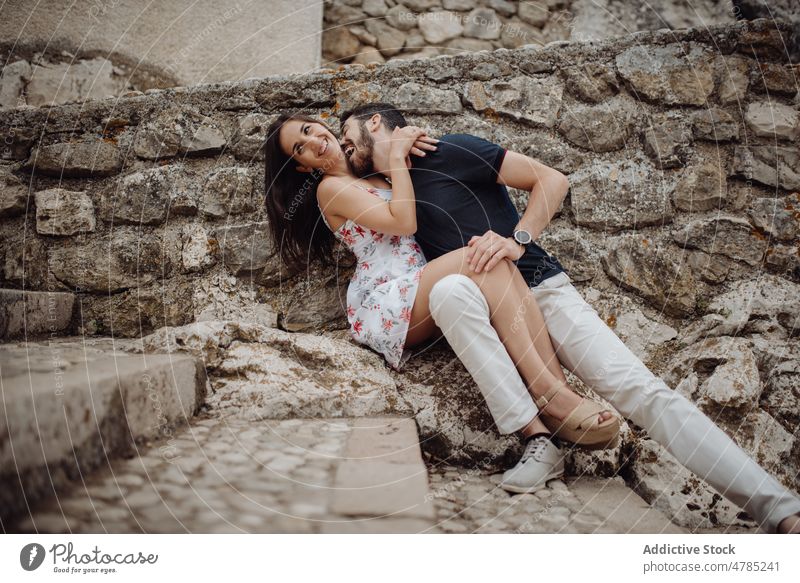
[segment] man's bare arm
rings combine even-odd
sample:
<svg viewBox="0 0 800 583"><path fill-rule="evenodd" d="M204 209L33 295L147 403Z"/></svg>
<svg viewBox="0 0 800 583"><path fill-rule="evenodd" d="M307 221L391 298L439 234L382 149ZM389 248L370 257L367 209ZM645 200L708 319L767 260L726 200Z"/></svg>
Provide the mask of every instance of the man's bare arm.
<svg viewBox="0 0 800 583"><path fill-rule="evenodd" d="M507 151L500 169L497 182L506 186L528 191L531 193L525 210L516 228L530 232L533 238L537 239L549 223L563 201L569 189L569 182L566 176L560 172L539 162L532 158L512 151Z"/></svg>
<svg viewBox="0 0 800 583"><path fill-rule="evenodd" d="M565 175L527 156L507 150L499 172L497 182L506 186L529 191L530 195L526 208L515 229L523 229L529 232L533 239L537 239L549 223L564 199L569 188L569 182ZM492 270L502 259L519 260L525 249L510 237L504 237L492 231L488 231L484 235L473 237L468 243L467 259L472 269L477 272Z"/></svg>

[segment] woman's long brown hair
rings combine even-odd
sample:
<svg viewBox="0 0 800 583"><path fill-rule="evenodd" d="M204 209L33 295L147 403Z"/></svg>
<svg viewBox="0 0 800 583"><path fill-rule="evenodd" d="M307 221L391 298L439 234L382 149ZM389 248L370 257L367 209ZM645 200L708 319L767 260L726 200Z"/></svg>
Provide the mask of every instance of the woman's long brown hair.
<svg viewBox="0 0 800 583"><path fill-rule="evenodd" d="M303 271L314 261L319 261L325 266L333 263L334 236L324 223L317 203L316 192L323 173L319 170L308 173L298 171L296 161L282 152L279 141L280 131L290 119L326 125L318 119L299 113L282 113L268 128L265 146L265 205L273 243L286 265L293 271Z"/></svg>

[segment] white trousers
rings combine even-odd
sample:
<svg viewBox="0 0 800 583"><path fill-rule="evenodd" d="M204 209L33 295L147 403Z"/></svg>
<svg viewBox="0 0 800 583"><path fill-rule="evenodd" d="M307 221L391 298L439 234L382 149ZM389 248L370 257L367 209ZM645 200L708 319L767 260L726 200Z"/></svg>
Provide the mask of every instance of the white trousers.
<svg viewBox="0 0 800 583"><path fill-rule="evenodd" d="M671 389L648 369L621 341L577 291L566 274L561 273L544 281L531 289L542 312L560 363L613 405L625 417L648 431L650 437L662 445L682 464L748 513L768 532L775 532L780 521L800 510L800 500L766 472L690 401ZM507 434L521 429L531 421L538 411L514 364L490 322L488 305L478 286L467 276L451 275L434 284L430 294L430 310L435 322L478 386L501 433Z"/></svg>

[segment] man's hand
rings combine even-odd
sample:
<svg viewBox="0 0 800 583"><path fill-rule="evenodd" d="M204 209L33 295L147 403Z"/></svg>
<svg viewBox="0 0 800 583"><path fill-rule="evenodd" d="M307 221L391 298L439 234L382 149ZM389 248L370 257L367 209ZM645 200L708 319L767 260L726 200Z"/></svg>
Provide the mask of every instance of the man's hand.
<svg viewBox="0 0 800 583"><path fill-rule="evenodd" d="M504 237L490 230L483 235L472 237L468 243L467 260L474 272L489 271L505 258L516 262L524 253L525 248L510 237Z"/></svg>

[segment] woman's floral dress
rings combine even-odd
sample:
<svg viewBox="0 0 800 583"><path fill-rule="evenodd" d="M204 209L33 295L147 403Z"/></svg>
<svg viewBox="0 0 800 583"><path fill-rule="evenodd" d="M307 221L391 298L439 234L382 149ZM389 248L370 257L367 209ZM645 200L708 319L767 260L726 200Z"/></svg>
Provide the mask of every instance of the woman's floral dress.
<svg viewBox="0 0 800 583"><path fill-rule="evenodd" d="M426 261L420 247L413 236L388 235L363 227L349 219L337 230L331 229L336 237L353 252L357 260L356 270L348 286L347 299L347 315L352 337L358 342L366 345L383 355L393 368L399 369L407 360L412 353L404 347L420 278ZM365 190L388 201L392 195L390 189L369 188Z"/></svg>

